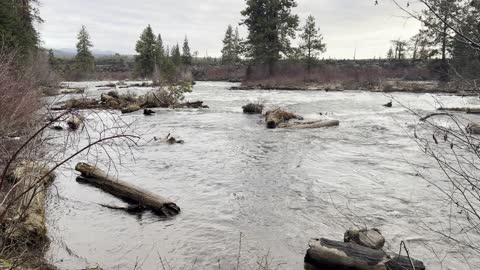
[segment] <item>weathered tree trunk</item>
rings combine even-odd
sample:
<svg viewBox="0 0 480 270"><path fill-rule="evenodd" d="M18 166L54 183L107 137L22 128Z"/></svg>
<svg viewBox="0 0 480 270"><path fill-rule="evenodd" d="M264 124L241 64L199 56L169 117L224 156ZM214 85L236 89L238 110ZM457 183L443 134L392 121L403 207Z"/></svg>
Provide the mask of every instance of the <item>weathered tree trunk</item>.
<svg viewBox="0 0 480 270"><path fill-rule="evenodd" d="M303 118L295 114L279 109L276 109L274 110L268 111L266 114L266 121L267 127L272 129L276 128L279 124L286 122L292 119L297 119L302 120Z"/></svg>
<svg viewBox="0 0 480 270"><path fill-rule="evenodd" d="M337 126L341 123L337 120L330 120L326 121L321 121L305 122L289 123L285 123L278 125L279 128L298 129L308 129L317 128L330 127Z"/></svg>
<svg viewBox="0 0 480 270"><path fill-rule="evenodd" d="M452 111L465 112L469 114L480 114L480 108L476 108L462 107L457 107L447 108L441 107L436 110L447 111Z"/></svg>
<svg viewBox="0 0 480 270"><path fill-rule="evenodd" d="M121 110L122 114L126 114L135 112L140 110L142 108L139 105L135 104L131 104L127 106Z"/></svg>
<svg viewBox="0 0 480 270"><path fill-rule="evenodd" d="M93 185L109 193L126 201L137 205L144 206L156 213L167 217L176 215L180 212L180 208L173 202L169 200L144 189L120 180L114 178L110 176L103 171L95 167L95 166L84 163L78 163L75 169L82 173L81 180Z"/></svg>
<svg viewBox="0 0 480 270"><path fill-rule="evenodd" d="M426 270L422 262L403 256L397 257L389 255L382 251L364 247L354 243L348 243L322 239L313 239L309 244L310 248L306 253L305 262L315 267L315 268L324 270L329 269L367 270L413 270L412 263L416 270Z"/></svg>

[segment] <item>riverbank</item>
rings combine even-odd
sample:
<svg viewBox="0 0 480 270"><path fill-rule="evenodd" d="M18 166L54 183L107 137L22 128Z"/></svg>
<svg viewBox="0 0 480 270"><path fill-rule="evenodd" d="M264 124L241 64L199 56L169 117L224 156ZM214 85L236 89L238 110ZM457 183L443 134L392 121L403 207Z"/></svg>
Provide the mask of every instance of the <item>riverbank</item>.
<svg viewBox="0 0 480 270"><path fill-rule="evenodd" d="M307 82L287 84L277 82L269 80L257 81L243 82L242 85L230 87L230 90L269 90L292 91L324 91L328 92L357 90L374 92L389 93L426 93L449 94L464 96L473 96L478 95L478 91L459 86L452 83L441 83L437 81L416 81L394 80L389 80L381 82L354 82L332 83L323 83Z"/></svg>

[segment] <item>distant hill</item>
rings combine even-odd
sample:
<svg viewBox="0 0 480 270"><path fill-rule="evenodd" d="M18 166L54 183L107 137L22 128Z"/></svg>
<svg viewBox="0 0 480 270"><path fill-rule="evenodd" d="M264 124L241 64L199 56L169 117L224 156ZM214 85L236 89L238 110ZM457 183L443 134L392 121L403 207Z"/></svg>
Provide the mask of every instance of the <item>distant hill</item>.
<svg viewBox="0 0 480 270"><path fill-rule="evenodd" d="M53 49L54 53L56 57L72 57L76 55L76 49L70 48L62 48L58 49ZM95 48L92 52L94 56L111 56L116 54L116 52L107 50L95 50Z"/></svg>

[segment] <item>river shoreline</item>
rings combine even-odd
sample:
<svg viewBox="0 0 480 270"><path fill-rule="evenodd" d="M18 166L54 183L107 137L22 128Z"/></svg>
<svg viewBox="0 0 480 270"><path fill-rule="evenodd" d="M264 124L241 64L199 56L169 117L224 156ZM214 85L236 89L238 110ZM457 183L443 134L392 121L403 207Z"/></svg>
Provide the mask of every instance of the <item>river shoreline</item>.
<svg viewBox="0 0 480 270"><path fill-rule="evenodd" d="M463 96L474 96L478 95L478 92L474 90L467 90L451 84L441 84L440 82L432 81L412 81L393 80L375 84L363 83L311 83L289 84L285 84L273 82L261 83L263 82L245 82L238 86L233 86L228 89L231 90L267 90L290 91L320 91L331 92L354 91L365 91L383 93L408 93L431 94L445 94Z"/></svg>

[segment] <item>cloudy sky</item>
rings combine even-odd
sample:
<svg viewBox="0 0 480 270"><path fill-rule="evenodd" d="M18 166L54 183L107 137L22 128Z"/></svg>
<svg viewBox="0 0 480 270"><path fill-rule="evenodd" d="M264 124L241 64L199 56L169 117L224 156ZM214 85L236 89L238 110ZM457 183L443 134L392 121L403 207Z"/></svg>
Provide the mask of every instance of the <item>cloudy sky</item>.
<svg viewBox="0 0 480 270"><path fill-rule="evenodd" d="M240 12L245 6L245 0L94 0L41 0L40 13L45 22L39 26L44 48L75 48L76 35L82 24L87 25L95 50L104 50L113 51L123 54L134 54L135 43L143 29L150 23L156 33L161 33L165 43L172 44L181 43L187 34L192 51L198 51L199 55L219 56L225 30L228 24L237 25L241 20ZM357 58L385 57L390 40L401 38L406 39L415 34L419 27L418 23L411 19L406 19L404 13L394 6L390 0L380 0L380 5L374 5L374 0L297 0L298 7L293 11L300 16L302 24L307 16L311 14L315 17L327 44L326 58L352 58L356 47ZM240 26L241 35L246 35L245 29Z"/></svg>

